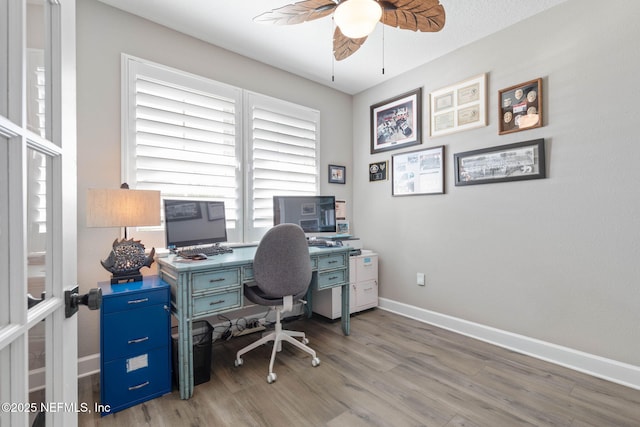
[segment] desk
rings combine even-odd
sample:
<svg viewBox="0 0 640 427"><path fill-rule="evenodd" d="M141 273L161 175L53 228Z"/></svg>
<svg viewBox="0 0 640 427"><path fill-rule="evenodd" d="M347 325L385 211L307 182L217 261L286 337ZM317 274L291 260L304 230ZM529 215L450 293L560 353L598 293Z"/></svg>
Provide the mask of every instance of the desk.
<svg viewBox="0 0 640 427"><path fill-rule="evenodd" d="M171 286L172 308L178 323L178 371L180 395L183 400L192 397L194 387L192 343L192 321L244 307L243 284L253 282L253 260L257 247L234 248L234 253L217 255L202 261L183 260L174 256L158 259L158 275ZM310 260L312 267L312 279L307 298L307 313L311 317L312 309L312 290L319 290L342 286L342 330L345 335L349 335L350 324L349 307L349 247L309 247Z"/></svg>

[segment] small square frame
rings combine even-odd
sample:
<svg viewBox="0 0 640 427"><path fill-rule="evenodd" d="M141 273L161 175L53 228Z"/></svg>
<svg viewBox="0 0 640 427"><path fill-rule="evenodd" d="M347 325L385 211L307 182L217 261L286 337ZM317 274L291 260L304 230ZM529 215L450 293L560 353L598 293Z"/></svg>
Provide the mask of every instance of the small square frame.
<svg viewBox="0 0 640 427"><path fill-rule="evenodd" d="M542 126L543 120L542 79L538 78L533 80L503 89L499 91L499 110L498 114L499 122L499 135L537 128Z"/></svg>
<svg viewBox="0 0 640 427"><path fill-rule="evenodd" d="M346 167L337 165L328 165L328 183L345 184L346 182Z"/></svg>

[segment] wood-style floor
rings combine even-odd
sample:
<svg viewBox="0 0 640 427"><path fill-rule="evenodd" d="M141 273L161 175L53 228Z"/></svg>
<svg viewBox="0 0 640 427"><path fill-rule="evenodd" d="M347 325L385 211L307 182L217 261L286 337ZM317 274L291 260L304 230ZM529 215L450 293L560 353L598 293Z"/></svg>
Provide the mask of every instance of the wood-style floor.
<svg viewBox="0 0 640 427"><path fill-rule="evenodd" d="M319 367L311 368L311 357L285 344L273 368L279 379L271 385L266 382L271 347L264 346L245 355L243 367L234 368L235 351L260 337L254 334L214 343L211 380L196 387L192 399L181 400L176 389L170 394L102 418L97 414L79 414L80 426L327 426L467 426L568 426L579 427L640 426L640 391L608 382L378 309L352 316L350 337L343 336L338 322L330 322L321 318L298 320L286 324L287 329L304 330L322 362ZM80 379L79 402L99 402L99 375Z"/></svg>

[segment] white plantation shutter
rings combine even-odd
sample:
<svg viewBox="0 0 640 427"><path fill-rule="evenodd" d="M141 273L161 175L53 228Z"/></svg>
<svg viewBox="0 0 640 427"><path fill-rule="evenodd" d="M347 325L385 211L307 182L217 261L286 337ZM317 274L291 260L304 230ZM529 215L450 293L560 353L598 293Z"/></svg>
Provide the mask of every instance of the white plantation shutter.
<svg viewBox="0 0 640 427"><path fill-rule="evenodd" d="M225 201L229 242L257 242L273 223L272 195L318 195L318 169L319 112L315 110L240 89L128 56L123 54L123 178L132 188L160 190L163 198L193 198Z"/></svg>
<svg viewBox="0 0 640 427"><path fill-rule="evenodd" d="M252 213L247 226L247 234L250 240L258 240L273 223L273 195L317 195L319 190L318 171L319 111L254 93L246 93L245 103L248 116L246 120L250 159L249 181L251 185L248 203L248 211Z"/></svg>

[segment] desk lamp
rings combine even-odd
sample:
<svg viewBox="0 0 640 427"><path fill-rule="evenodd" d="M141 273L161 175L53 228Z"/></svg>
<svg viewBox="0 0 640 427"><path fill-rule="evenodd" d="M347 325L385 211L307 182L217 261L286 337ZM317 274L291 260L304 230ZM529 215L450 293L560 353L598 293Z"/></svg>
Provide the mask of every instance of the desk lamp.
<svg viewBox="0 0 640 427"><path fill-rule="evenodd" d="M87 195L87 227L124 227L124 239L114 239L110 255L100 263L106 270L112 273L111 283L116 284L121 282L138 281L142 280L142 275L139 270L144 266L151 267L155 253L154 247L148 256L145 255L145 248L139 240L127 239L127 227L160 225L160 192L147 190L130 190L125 182L119 189L89 189Z"/></svg>

